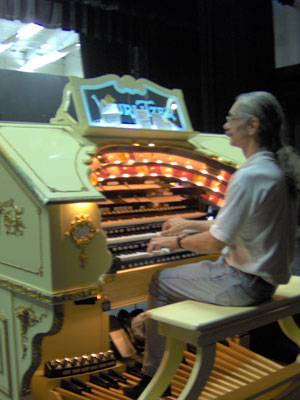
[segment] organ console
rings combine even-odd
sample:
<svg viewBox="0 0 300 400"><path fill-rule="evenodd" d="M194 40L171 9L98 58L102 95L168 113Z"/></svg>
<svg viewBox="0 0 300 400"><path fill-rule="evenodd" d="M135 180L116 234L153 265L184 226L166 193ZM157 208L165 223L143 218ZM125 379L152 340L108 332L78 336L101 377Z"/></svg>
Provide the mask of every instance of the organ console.
<svg viewBox="0 0 300 400"><path fill-rule="evenodd" d="M213 218L222 205L227 184L233 172L244 159L239 150L230 147L225 135L199 133L193 131L181 90L169 90L144 79L136 80L129 76L109 75L93 79L71 78L64 90L61 106L49 124L0 123L0 240L1 246L0 267L0 387L1 399L25 400L106 399L125 399L119 388L136 380L136 376L126 373L124 363L116 357L109 344L109 311L146 301L148 284L154 271L207 257L181 249L171 252L166 249L150 254L145 251L149 239L159 234L163 221L174 215L202 219Z"/></svg>

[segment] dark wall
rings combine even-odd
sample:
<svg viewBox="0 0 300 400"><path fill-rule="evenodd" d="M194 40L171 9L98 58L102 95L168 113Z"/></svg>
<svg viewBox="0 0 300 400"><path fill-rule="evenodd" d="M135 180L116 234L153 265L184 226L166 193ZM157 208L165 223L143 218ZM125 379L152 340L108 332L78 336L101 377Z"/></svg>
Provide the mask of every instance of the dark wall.
<svg viewBox="0 0 300 400"><path fill-rule="evenodd" d="M30 73L0 69L0 80L1 84L0 97L0 120L4 121L35 122L49 122L50 118L54 117L61 102L63 89L69 78L60 76L44 74Z"/></svg>
<svg viewBox="0 0 300 400"><path fill-rule="evenodd" d="M300 151L300 81L300 65L291 66L277 69L275 72L275 85L274 92L283 106L288 123L289 139L290 144L291 144Z"/></svg>

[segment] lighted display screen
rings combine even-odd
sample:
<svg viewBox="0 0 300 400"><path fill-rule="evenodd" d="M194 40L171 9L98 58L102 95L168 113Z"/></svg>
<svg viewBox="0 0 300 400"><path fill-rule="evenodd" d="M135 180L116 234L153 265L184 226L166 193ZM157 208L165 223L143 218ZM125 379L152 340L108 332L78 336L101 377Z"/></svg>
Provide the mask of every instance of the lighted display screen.
<svg viewBox="0 0 300 400"><path fill-rule="evenodd" d="M124 88L119 88L116 81L112 80L98 85L81 85L80 89L89 125L96 126L108 126L124 128L170 130L186 130L186 125L184 115L181 108L179 99L174 95L171 96L159 90L148 85L144 85L144 90Z"/></svg>

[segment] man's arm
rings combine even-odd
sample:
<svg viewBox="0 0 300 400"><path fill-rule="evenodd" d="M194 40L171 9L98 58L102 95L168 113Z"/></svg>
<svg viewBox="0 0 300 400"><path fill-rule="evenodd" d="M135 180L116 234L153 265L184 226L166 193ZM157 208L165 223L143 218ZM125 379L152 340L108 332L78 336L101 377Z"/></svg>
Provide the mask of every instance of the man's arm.
<svg viewBox="0 0 300 400"><path fill-rule="evenodd" d="M175 217L166 221L162 226L162 230L161 234L164 236L178 233L183 231L184 230L193 230L199 232L203 232L208 231L213 222L213 220L191 220L180 217Z"/></svg>
<svg viewBox="0 0 300 400"><path fill-rule="evenodd" d="M220 241L210 234L209 230L204 232L198 233L186 236L180 240L180 246L185 249L188 250L199 253L211 254L216 253L220 253L222 249L226 246L226 243Z"/></svg>
<svg viewBox="0 0 300 400"><path fill-rule="evenodd" d="M222 249L226 246L226 243L220 241L215 238L211 235L209 231L204 232L195 234L184 237L181 241L180 246L184 249L199 253L207 254L211 254L220 253ZM160 237L151 239L148 246L147 251L152 253L154 250L158 250L162 248L168 248L172 251L179 248L178 243L178 236L169 236L165 237Z"/></svg>

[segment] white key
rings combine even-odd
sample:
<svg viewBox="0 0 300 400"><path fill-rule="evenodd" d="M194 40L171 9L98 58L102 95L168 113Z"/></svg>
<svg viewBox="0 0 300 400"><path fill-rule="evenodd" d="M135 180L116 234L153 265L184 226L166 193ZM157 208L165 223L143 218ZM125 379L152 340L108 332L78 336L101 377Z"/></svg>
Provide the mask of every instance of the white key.
<svg viewBox="0 0 300 400"><path fill-rule="evenodd" d="M155 237L159 236L160 232L149 232L151 233L133 234L135 235L121 236L117 237L109 238L106 239L108 245L113 244L127 243L128 242L143 240L148 240L154 237Z"/></svg>
<svg viewBox="0 0 300 400"><path fill-rule="evenodd" d="M144 257L149 257L150 253L146 252L135 252L137 253L121 254L115 257L118 258L122 261L133 260Z"/></svg>
<svg viewBox="0 0 300 400"><path fill-rule="evenodd" d="M152 252L151 253L147 252L140 252L125 254L121 254L115 257L118 258L122 261L133 260L141 258L152 257L155 255L161 255L165 254L170 253L170 249L168 248L162 248L158 250L155 250Z"/></svg>

